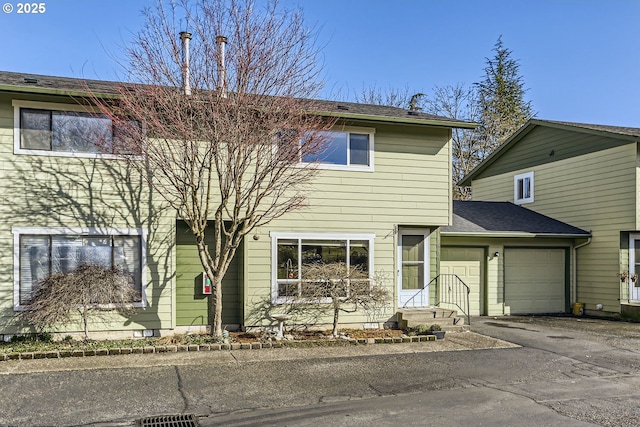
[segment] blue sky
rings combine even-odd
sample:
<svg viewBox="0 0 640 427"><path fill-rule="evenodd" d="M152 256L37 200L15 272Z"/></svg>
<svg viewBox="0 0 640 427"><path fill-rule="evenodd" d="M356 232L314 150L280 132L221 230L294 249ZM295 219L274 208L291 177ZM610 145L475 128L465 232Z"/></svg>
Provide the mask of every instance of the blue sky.
<svg viewBox="0 0 640 427"><path fill-rule="evenodd" d="M471 84L482 79L486 58L492 56L492 49L499 35L518 61L528 94L538 118L547 119L640 127L640 33L637 28L640 17L640 0L306 0L281 0L284 5L302 7L307 23L317 25L326 79L325 96L350 100L365 87L375 86L380 89L397 88L429 93L434 85ZM4 37L0 53L0 70L74 77L117 80L120 68L116 60L132 36L142 25L141 9L152 2L145 0L47 0L43 14L17 14L18 1L0 0L13 6L12 13L0 13L0 24Z"/></svg>

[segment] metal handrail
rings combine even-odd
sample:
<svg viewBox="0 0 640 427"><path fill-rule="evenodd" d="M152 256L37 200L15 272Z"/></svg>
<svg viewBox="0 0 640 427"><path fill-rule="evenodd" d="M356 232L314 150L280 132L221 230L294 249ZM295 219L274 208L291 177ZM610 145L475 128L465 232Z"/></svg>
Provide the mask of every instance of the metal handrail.
<svg viewBox="0 0 640 427"><path fill-rule="evenodd" d="M428 284L417 292L407 300L403 306L403 308L406 308L409 303L409 302L413 301L416 297L420 295L421 297L420 302L421 300L421 305L424 305L424 291L428 289L430 289L432 283L436 282L436 288L437 286L437 281L439 277L439 275L435 277L428 283ZM428 295L427 297L427 302L428 300Z"/></svg>
<svg viewBox="0 0 640 427"><path fill-rule="evenodd" d="M435 306L439 306L442 304L447 304L454 305L465 317L469 326L470 324L470 288L466 283L455 274L440 274L431 280L428 285L421 289L404 303L403 308L406 308L410 302L415 300L419 295L424 303L424 291L431 288L430 284L435 283L436 287L435 293L436 299Z"/></svg>

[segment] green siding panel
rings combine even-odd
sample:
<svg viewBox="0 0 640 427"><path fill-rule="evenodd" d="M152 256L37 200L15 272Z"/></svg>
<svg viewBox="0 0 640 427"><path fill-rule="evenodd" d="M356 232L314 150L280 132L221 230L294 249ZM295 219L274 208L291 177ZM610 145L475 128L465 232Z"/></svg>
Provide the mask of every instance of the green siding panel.
<svg viewBox="0 0 640 427"><path fill-rule="evenodd" d="M479 179L514 171L569 159L586 154L602 151L622 145L630 144L629 141L615 138L538 126L533 129L521 140L504 153L488 168L474 179Z"/></svg>

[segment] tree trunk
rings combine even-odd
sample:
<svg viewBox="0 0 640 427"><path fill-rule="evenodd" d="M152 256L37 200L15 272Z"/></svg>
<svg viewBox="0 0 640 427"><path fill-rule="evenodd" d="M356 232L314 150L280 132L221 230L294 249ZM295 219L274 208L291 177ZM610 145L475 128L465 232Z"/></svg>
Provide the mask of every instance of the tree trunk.
<svg viewBox="0 0 640 427"><path fill-rule="evenodd" d="M332 333L334 337L337 337L338 333L338 324L340 308L339 303L334 302L333 317L333 329Z"/></svg>
<svg viewBox="0 0 640 427"><path fill-rule="evenodd" d="M84 337L85 341L88 341L88 310L86 304L85 305L82 311L82 315L84 330Z"/></svg>
<svg viewBox="0 0 640 427"><path fill-rule="evenodd" d="M210 308L212 314L211 325L211 330L213 335L218 337L222 335L222 310L223 306L222 301L222 276L216 275L212 281L213 289L211 297L211 301Z"/></svg>
<svg viewBox="0 0 640 427"><path fill-rule="evenodd" d="M211 281L212 287L212 293L209 297L210 327L211 334L214 336L222 336L222 279L225 274L219 271L215 271L212 260L207 256L206 245L203 239L196 239L199 257L205 273Z"/></svg>

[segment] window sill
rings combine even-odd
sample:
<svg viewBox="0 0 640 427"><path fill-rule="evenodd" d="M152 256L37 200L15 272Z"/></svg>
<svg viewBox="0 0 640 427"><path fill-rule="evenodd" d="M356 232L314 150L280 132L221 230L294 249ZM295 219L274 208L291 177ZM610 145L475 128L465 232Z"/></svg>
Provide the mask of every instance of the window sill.
<svg viewBox="0 0 640 427"><path fill-rule="evenodd" d="M123 304L119 305L115 304L111 304L91 305L90 308L92 310L103 310L108 311L115 310L118 308L123 308L127 307L136 308L146 308L147 306L146 302L142 301L140 302L136 302L128 304ZM13 307L13 311L18 312L25 311L29 309L29 305L17 305Z"/></svg>
<svg viewBox="0 0 640 427"><path fill-rule="evenodd" d="M374 172L373 166L369 166L361 165L358 166L354 165L344 165L321 163L299 163L297 167L314 167L320 170L348 171L355 172Z"/></svg>
<svg viewBox="0 0 640 427"><path fill-rule="evenodd" d="M89 153L75 152L53 151L39 150L19 149L17 148L13 150L15 155L25 155L38 156L53 157L76 158L99 159L122 160L126 160L126 158L120 155L104 153ZM143 156L132 156L132 159L137 160L141 160Z"/></svg>

